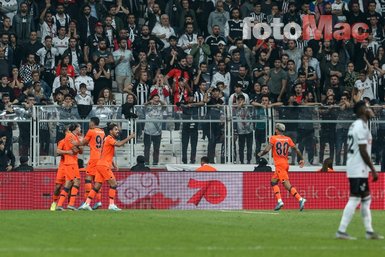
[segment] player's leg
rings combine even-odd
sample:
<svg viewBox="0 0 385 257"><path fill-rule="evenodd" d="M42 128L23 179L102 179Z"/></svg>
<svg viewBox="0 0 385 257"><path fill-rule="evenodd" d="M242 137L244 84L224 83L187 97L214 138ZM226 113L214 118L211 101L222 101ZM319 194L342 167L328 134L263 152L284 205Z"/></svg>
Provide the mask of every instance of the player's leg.
<svg viewBox="0 0 385 257"><path fill-rule="evenodd" d="M80 173L78 178L77 176L74 180L73 187L72 185L71 192L71 196L70 201L66 209L77 210L77 208L75 208L75 202L79 191L80 185Z"/></svg>
<svg viewBox="0 0 385 257"><path fill-rule="evenodd" d="M286 174L285 177L281 180L284 186L289 192L289 193L299 201L300 209L301 212L304 208L304 204L305 206L306 199L301 197L301 196L298 192L295 187L293 187L288 179L288 177Z"/></svg>
<svg viewBox="0 0 385 257"><path fill-rule="evenodd" d="M59 200L57 204L56 210L58 211L62 211L63 209L63 204L66 198L67 198L70 191L71 185L72 187L73 181L69 178L67 177L66 181L62 190L61 191Z"/></svg>
<svg viewBox="0 0 385 257"><path fill-rule="evenodd" d="M92 189L92 176L87 173L86 177L85 178L85 182L84 187L85 185L85 190L84 199L86 200L88 196L88 195Z"/></svg>
<svg viewBox="0 0 385 257"><path fill-rule="evenodd" d="M280 210L284 205L284 203L283 203L280 191L278 184L279 181L276 177L275 179L273 174L273 178L271 180L271 185L275 196L277 200L277 203L274 209L276 211Z"/></svg>
<svg viewBox="0 0 385 257"><path fill-rule="evenodd" d="M361 211L362 221L363 221L366 232L366 238L369 239L384 239L384 237L374 232L372 225L372 219L370 207L371 203L371 196L368 185L368 180L366 177L365 179L361 179L360 183L362 191L361 206Z"/></svg>
<svg viewBox="0 0 385 257"><path fill-rule="evenodd" d="M107 167L100 166L96 166L95 168L96 172L94 181L95 181L93 188L88 195L87 199L86 200L79 208L79 210L92 210L92 208L90 206L91 201L93 200L98 193L101 188L102 184L105 180L105 179L102 173L104 168L106 168Z"/></svg>
<svg viewBox="0 0 385 257"><path fill-rule="evenodd" d="M120 211L121 209L116 206L115 201L116 191L117 187L117 183L115 177L114 177L110 179L109 178L108 183L110 187L109 192L109 205L108 209L114 211Z"/></svg>
<svg viewBox="0 0 385 257"><path fill-rule="evenodd" d="M347 234L346 232L347 228L353 217L356 209L361 202L360 190L359 186L360 182L358 178L349 178L350 188L350 196L348 201L344 209L343 213L338 230L335 236L339 239L346 239L350 240L355 239Z"/></svg>
<svg viewBox="0 0 385 257"><path fill-rule="evenodd" d="M55 186L52 198L53 202L51 204L50 210L53 211L55 211L57 206L57 203L59 199L62 185L64 184L64 182L62 183L55 183Z"/></svg>

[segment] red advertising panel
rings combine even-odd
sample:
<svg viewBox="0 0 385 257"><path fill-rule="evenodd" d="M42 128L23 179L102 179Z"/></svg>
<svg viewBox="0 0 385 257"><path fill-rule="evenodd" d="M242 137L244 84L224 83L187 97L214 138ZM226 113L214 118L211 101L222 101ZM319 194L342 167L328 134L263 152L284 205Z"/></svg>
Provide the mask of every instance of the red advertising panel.
<svg viewBox="0 0 385 257"><path fill-rule="evenodd" d="M290 183L295 187L300 195L307 199L306 206L307 209L343 209L349 197L349 189L348 180L345 173L329 173L307 172L289 172ZM244 183L243 194L243 209L273 209L276 203L276 200L270 184L271 177L271 173L244 173L243 179ZM370 189L372 193L373 200L371 205L373 209L385 209L385 199L384 174L380 174L379 180L375 183L370 183ZM300 207L297 200L280 184L281 193L285 209L295 209Z"/></svg>
<svg viewBox="0 0 385 257"><path fill-rule="evenodd" d="M270 185L271 172L225 172L207 173L185 172L149 172L145 173L137 172L116 172L118 183L116 202L119 207L127 209L256 209L270 210L274 208L276 201ZM52 201L52 195L54 187L55 172L49 171L30 172L32 173L10 172L0 173L0 210L19 209L48 209ZM343 173L290 172L290 181L300 194L307 199L306 209L343 209L349 197L348 181ZM375 183L369 183L373 198L372 209L385 209L385 174L380 174L379 181ZM298 209L298 202L280 185L282 198L285 204L284 209ZM108 206L108 186L103 184L102 193L103 209ZM84 189L82 183L75 206L79 206L84 200Z"/></svg>

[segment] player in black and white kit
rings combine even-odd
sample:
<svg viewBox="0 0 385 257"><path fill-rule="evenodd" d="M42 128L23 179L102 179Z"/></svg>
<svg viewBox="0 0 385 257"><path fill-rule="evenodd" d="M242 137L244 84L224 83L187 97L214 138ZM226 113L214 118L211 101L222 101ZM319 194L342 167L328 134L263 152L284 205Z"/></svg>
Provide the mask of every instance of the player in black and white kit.
<svg viewBox="0 0 385 257"><path fill-rule="evenodd" d="M372 220L370 208L371 198L368 182L369 171L372 171L372 181L375 182L378 180L378 175L371 160L372 136L368 126L368 119L375 117L372 109L368 108L364 102L360 101L354 105L354 112L358 119L350 125L348 136L347 176L350 184L350 195L349 200L345 207L338 231L335 236L339 239L355 240L356 238L349 236L346 232L348 226L353 217L353 216L358 205L361 204L361 215L366 231L366 239L384 239L384 237L374 232L372 226Z"/></svg>

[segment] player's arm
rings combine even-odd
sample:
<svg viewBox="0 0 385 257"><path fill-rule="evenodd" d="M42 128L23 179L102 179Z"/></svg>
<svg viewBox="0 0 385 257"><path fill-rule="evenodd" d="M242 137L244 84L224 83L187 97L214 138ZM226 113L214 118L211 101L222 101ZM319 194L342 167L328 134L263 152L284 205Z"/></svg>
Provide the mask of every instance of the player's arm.
<svg viewBox="0 0 385 257"><path fill-rule="evenodd" d="M71 150L64 150L57 148L57 151L56 151L58 155L64 155L65 154L69 155L73 155L73 151Z"/></svg>
<svg viewBox="0 0 385 257"><path fill-rule="evenodd" d="M303 157L301 153L296 146L292 146L292 148L296 153L299 159L301 160L298 162L300 167L302 168L304 165L304 161Z"/></svg>
<svg viewBox="0 0 385 257"><path fill-rule="evenodd" d="M257 156L260 157L261 157L268 153L272 148L272 144L269 143L265 148L265 149L258 153Z"/></svg>
<svg viewBox="0 0 385 257"><path fill-rule="evenodd" d="M367 151L366 144L359 144L359 151L362 158L366 165L370 167L372 174L373 178L373 182L377 181L378 179L378 175L373 164L369 155Z"/></svg>
<svg viewBox="0 0 385 257"><path fill-rule="evenodd" d="M112 161L112 162L113 169L114 167L117 172L119 169L115 161Z"/></svg>
<svg viewBox="0 0 385 257"><path fill-rule="evenodd" d="M120 147L122 146L132 139L135 138L135 133L131 133L128 137L120 141L116 141L115 144L115 146Z"/></svg>

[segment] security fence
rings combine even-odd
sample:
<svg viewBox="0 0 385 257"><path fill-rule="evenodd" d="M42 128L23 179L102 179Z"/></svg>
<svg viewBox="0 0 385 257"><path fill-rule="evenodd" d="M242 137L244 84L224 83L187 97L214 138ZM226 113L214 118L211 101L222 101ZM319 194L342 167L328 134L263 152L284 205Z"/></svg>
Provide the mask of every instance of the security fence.
<svg viewBox="0 0 385 257"><path fill-rule="evenodd" d="M256 163L255 154L265 147L270 136L274 134L275 123L280 122L286 125L286 135L290 136L304 154L306 165L317 164L330 157L338 165L345 165L347 148L346 140L349 126L355 119L352 109L344 106L298 106L256 107L251 105L237 106L205 106L191 104L175 106L151 105L134 106L133 115L126 119L120 106L92 106L85 112L77 107L47 106L35 106L29 109L19 106L13 106L13 112L5 111L0 113L0 134L6 136L6 148L14 153L17 165L20 156L28 156L30 164L36 167L55 167L60 159L56 155L56 143L64 137L64 127L75 122L82 124L82 133L87 134L89 117L98 116L101 121L100 127L106 129L108 121L116 123L121 127L121 139L134 131L137 139L116 150L115 160L120 167L130 167L135 164L136 155L144 155L147 163L153 166L163 166L170 163L180 164L199 163L201 156L208 156L211 162L227 164ZM383 153L382 146L385 141L385 111L381 106L373 107L376 116L369 125L373 135L373 159L377 164L381 161ZM87 163L89 152L87 147L79 157ZM297 163L293 152L290 156L290 163ZM271 163L271 157L266 157Z"/></svg>

